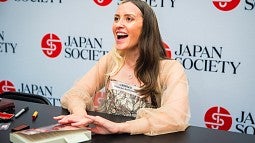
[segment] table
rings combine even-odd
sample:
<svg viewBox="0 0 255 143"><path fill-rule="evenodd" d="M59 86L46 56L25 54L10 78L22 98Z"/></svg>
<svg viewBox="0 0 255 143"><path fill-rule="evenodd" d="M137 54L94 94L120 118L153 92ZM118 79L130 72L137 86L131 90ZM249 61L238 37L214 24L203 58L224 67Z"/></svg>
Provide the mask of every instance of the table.
<svg viewBox="0 0 255 143"><path fill-rule="evenodd" d="M124 134L102 135L93 135L91 140L87 143L255 143L255 136L253 135L242 134L240 133L223 131L193 126L190 126L186 131L162 135L155 136L135 135ZM9 134L12 128L19 125L23 123L30 125L30 128L45 126L56 123L56 121L52 119L55 115L56 116L63 114L68 114L68 111L60 107L56 106L52 106L41 104L27 102L21 101L15 101L15 106L16 112L25 107L28 106L29 110L23 114L18 118L13 120L8 130L4 130L0 131L0 143L10 143L9 138ZM92 112L88 112L88 114L102 116L108 119L113 121L120 122L133 119L130 117L116 116L107 114ZM32 121L32 115L35 110L39 112L37 119L34 121Z"/></svg>

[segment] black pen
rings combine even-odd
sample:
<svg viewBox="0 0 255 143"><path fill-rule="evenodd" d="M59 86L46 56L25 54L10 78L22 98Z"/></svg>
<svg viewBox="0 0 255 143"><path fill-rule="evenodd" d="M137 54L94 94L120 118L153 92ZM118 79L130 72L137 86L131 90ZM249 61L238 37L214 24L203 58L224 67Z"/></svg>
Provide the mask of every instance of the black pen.
<svg viewBox="0 0 255 143"><path fill-rule="evenodd" d="M29 109L30 108L26 107L22 109L16 114L15 113L15 118L19 118L18 117Z"/></svg>

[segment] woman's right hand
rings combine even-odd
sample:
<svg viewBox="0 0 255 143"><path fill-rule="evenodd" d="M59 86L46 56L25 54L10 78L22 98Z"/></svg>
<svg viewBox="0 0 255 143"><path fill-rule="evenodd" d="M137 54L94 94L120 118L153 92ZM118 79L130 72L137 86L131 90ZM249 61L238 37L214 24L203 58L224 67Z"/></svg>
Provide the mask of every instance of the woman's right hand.
<svg viewBox="0 0 255 143"><path fill-rule="evenodd" d="M70 124L71 126L80 127L87 127L89 124L93 122L89 117L88 119L85 115L71 114L69 115L62 115L54 117L53 118L53 119L57 120L59 124Z"/></svg>

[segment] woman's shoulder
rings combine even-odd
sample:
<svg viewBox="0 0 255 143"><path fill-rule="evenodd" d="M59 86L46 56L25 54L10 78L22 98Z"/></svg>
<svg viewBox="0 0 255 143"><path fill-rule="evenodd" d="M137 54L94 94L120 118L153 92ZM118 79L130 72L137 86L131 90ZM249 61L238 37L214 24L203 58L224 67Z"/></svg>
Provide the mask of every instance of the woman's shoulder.
<svg viewBox="0 0 255 143"><path fill-rule="evenodd" d="M185 70L183 66L180 62L180 61L173 59L163 59L165 60L161 60L160 65L160 73L161 77L165 78L163 77L171 75L176 75L185 73Z"/></svg>
<svg viewBox="0 0 255 143"><path fill-rule="evenodd" d="M110 53L107 53L101 57L97 63L98 67L99 67L100 71L107 72L111 71L114 66L114 59L112 55L112 53L108 52Z"/></svg>
<svg viewBox="0 0 255 143"><path fill-rule="evenodd" d="M163 82L173 78L176 78L181 76L186 75L185 70L185 69L181 63L180 62L180 61L172 59L166 59L165 61L165 59L160 62L160 69L159 78L161 82Z"/></svg>
<svg viewBox="0 0 255 143"><path fill-rule="evenodd" d="M160 65L161 69L162 70L170 68L183 68L182 64L177 60L173 59L164 59L160 61Z"/></svg>
<svg viewBox="0 0 255 143"><path fill-rule="evenodd" d="M99 63L103 64L107 64L107 66L110 62L111 64L113 60L112 54L111 56L111 53L106 53L106 54L102 56L99 60Z"/></svg>

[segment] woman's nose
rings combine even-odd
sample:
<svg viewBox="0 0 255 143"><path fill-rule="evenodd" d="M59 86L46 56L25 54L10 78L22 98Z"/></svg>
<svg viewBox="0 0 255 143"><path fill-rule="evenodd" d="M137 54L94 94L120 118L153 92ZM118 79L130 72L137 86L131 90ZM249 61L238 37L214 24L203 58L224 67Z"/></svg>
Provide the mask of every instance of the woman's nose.
<svg viewBox="0 0 255 143"><path fill-rule="evenodd" d="M124 27L124 23L123 20L120 19L120 20L116 22L116 26L119 27Z"/></svg>

